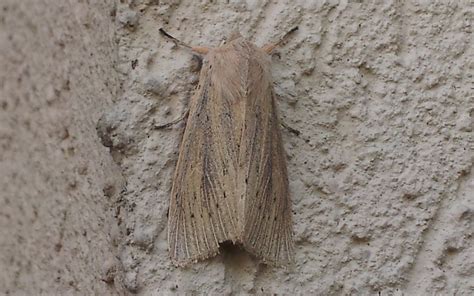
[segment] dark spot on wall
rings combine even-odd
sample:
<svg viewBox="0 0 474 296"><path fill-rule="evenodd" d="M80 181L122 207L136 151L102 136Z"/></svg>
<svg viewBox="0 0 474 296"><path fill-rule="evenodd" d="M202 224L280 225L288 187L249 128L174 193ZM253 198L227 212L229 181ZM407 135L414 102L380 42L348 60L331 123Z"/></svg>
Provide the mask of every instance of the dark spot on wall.
<svg viewBox="0 0 474 296"><path fill-rule="evenodd" d="M136 59L132 61L131 64L132 69L135 69L137 67L138 63L138 59Z"/></svg>

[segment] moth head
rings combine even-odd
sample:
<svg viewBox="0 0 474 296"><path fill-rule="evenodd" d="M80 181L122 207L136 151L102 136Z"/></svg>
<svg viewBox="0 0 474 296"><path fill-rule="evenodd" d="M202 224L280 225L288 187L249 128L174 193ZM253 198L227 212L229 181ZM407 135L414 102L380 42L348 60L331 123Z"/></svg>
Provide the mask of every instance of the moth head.
<svg viewBox="0 0 474 296"><path fill-rule="evenodd" d="M227 42L230 42L237 39L242 37L243 36L239 33L241 32L235 31L231 33L227 38Z"/></svg>
<svg viewBox="0 0 474 296"><path fill-rule="evenodd" d="M242 36L239 31L234 31L222 41L220 45L221 46L228 44L234 40L235 40L242 37Z"/></svg>

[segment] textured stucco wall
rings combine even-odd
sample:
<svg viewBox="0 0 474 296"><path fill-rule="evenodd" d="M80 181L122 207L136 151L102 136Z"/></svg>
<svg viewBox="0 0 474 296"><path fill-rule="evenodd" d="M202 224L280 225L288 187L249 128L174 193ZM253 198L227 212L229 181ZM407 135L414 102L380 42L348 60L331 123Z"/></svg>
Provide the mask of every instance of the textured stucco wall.
<svg viewBox="0 0 474 296"><path fill-rule="evenodd" d="M116 45L113 39L115 30L114 19L109 15L114 6L112 1L89 1L89 3L72 1L4 1L0 2L0 295L116 295L122 291L120 282L114 284L110 279L114 269L120 266L116 257L119 240L119 230L114 214L114 205L123 184L120 171L96 135L96 122L104 110L115 101L119 81L113 66L117 57Z"/></svg>
<svg viewBox="0 0 474 296"><path fill-rule="evenodd" d="M116 293L123 292L151 295L195 293L233 294L402 295L469 295L474 293L474 257L473 96L472 5L467 1L165 1L138 0L104 4L66 4L49 8L37 4L0 12L8 30L2 30L2 46L9 54L1 58L8 70L1 69L2 87L1 148L8 153L0 155L2 193L0 258L10 266L0 277L11 291L55 291ZM292 269L274 269L260 265L245 252L235 250L184 269L172 267L167 254L166 228L169 191L183 125L163 130L153 130L153 124L169 122L183 113L198 77L191 54L163 39L157 31L161 26L189 44L215 46L235 29L259 45L272 41L297 24L301 28L273 58L275 85L281 117L287 124L301 131L300 137L284 132L294 212L296 263ZM106 285L95 274L111 279L117 269L115 283ZM68 93L60 88L70 70ZM56 275L63 267L69 278L56 280ZM98 138L111 149L108 155L98 143ZM52 45L57 38L67 38L63 45ZM30 66L32 75L19 79ZM53 246L62 238L58 253ZM7 36L18 31L16 39ZM111 155L121 172L110 161ZM66 48L74 54L65 56Z"/></svg>

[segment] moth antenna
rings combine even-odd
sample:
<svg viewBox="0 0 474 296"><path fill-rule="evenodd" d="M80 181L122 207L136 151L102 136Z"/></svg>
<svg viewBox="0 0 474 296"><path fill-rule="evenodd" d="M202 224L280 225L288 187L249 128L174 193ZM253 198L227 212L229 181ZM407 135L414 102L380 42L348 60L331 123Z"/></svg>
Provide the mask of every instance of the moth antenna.
<svg viewBox="0 0 474 296"><path fill-rule="evenodd" d="M160 28L159 31L162 35L174 42L175 44L191 49L193 48L189 45L174 37L169 34L162 28Z"/></svg>
<svg viewBox="0 0 474 296"><path fill-rule="evenodd" d="M298 26L297 26L288 31L282 38L281 36L280 40L275 43L268 44L262 47L263 50L269 54L277 47L279 46L287 40L292 34L293 33L298 30Z"/></svg>
<svg viewBox="0 0 474 296"><path fill-rule="evenodd" d="M302 133L300 131L292 127L285 123L286 122L281 121L280 124L291 133L295 134L294 135L298 136Z"/></svg>
<svg viewBox="0 0 474 296"><path fill-rule="evenodd" d="M176 44L183 47L190 49L195 52L201 54L206 54L209 52L209 48L205 47L194 47L187 44L169 34L162 28L160 28L159 31L162 35L169 39Z"/></svg>

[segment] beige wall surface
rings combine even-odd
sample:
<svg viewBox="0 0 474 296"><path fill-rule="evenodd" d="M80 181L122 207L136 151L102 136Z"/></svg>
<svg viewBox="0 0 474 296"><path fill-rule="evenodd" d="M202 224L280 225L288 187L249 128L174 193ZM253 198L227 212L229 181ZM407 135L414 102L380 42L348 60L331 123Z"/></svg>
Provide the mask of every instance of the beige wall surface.
<svg viewBox="0 0 474 296"><path fill-rule="evenodd" d="M72 1L12 1L0 1L0 239L0 295L116 295L122 289L104 281L119 263L116 257L120 240L118 223L115 217L115 206L123 183L120 170L96 134L96 121L112 105L118 91L119 81L114 66L118 56L114 38L115 25L110 13L113 7L113 1L93 1L89 4Z"/></svg>
<svg viewBox="0 0 474 296"><path fill-rule="evenodd" d="M89 295L181 295L185 294L246 295L469 295L474 293L474 267L473 86L472 4L467 1L163 1L21 1L5 0L0 3L0 239L0 293L13 295L56 294ZM172 121L185 111L197 81L196 62L191 53L159 36L160 26L191 45L218 46L224 37L237 30L258 46L271 42L296 25L300 28L272 57L274 84L282 121L301 132L299 137L283 130L294 213L295 265L289 268L271 268L237 248L186 268L175 268L167 255L167 216L171 181L184 124L158 130L153 125Z"/></svg>

